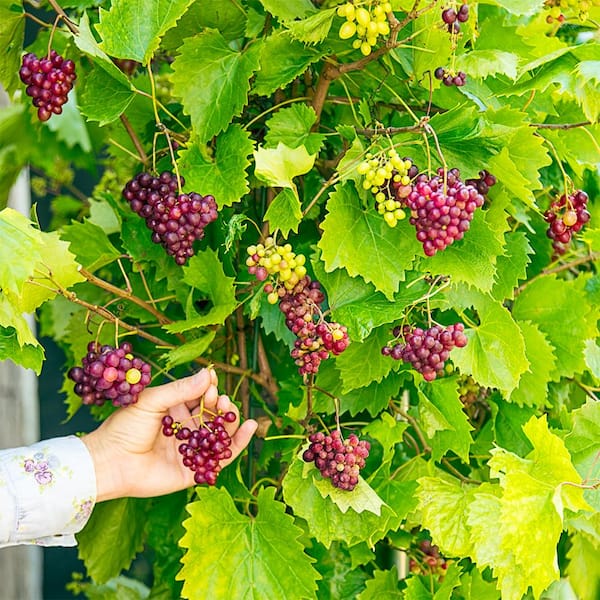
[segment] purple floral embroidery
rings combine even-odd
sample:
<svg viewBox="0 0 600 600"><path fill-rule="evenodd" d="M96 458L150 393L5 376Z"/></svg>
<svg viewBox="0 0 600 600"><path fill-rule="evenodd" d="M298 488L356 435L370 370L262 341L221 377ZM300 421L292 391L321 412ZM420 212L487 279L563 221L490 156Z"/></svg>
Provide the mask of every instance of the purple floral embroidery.
<svg viewBox="0 0 600 600"><path fill-rule="evenodd" d="M49 468L50 468L49 461L43 459L44 455L41 453L36 453L33 458L38 460L26 459L23 466L25 472L34 474L34 478L39 485L49 485L53 480L53 475Z"/></svg>
<svg viewBox="0 0 600 600"><path fill-rule="evenodd" d="M78 522L86 521L89 517L92 511L94 505L93 501L88 499L80 503L78 507L78 511L73 519Z"/></svg>

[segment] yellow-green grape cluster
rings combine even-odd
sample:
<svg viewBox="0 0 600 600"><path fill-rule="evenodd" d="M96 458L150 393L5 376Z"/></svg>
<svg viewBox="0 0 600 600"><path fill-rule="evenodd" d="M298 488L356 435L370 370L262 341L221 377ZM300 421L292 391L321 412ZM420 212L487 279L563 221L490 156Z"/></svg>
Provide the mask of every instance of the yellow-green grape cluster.
<svg viewBox="0 0 600 600"><path fill-rule="evenodd" d="M277 289L282 286L288 290L292 290L296 285L307 273L305 265L306 259L304 255L294 253L290 244L277 245L272 237L266 237L264 244L250 245L247 250L248 256L246 263L249 273L255 275L259 281L265 281L270 275L273 281L265 286L268 296L269 303L276 304L280 299Z"/></svg>
<svg viewBox="0 0 600 600"><path fill-rule="evenodd" d="M339 37L344 40L356 37L352 44L354 49L359 49L364 56L371 54L372 48L377 45L378 37L389 35L390 31L387 15L392 9L390 2L383 2L379 0L369 0L362 2L347 2L337 7L337 15L347 20L340 26Z"/></svg>
<svg viewBox="0 0 600 600"><path fill-rule="evenodd" d="M406 214L402 207L401 202L397 200L390 186L394 183L406 186L410 184L410 177L409 172L413 165L411 160L401 158L395 149L391 148L386 152L375 154L367 154L364 161L359 164L357 170L360 175L364 175L363 188L372 192L375 197L377 211L383 216L386 223L391 227L395 227L399 221L405 218Z"/></svg>
<svg viewBox="0 0 600 600"><path fill-rule="evenodd" d="M562 23L565 19L565 12L572 11L576 13L581 21L586 21L589 15L589 11L593 6L600 7L600 0L546 0L545 4L545 8L549 9L549 13L546 19L549 24L555 22Z"/></svg>

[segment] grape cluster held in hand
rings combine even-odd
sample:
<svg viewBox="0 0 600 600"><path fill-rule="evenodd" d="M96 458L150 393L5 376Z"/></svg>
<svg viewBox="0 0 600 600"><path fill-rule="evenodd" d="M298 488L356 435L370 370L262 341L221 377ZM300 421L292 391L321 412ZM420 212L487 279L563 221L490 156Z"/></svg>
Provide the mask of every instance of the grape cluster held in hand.
<svg viewBox="0 0 600 600"><path fill-rule="evenodd" d="M54 114L61 114L63 105L67 102L69 93L76 78L75 65L72 60L66 60L54 50L51 50L48 57L39 59L34 53L24 54L22 61L22 65L19 71L19 75L22 82L27 85L26 94L32 98L33 105L38 109L37 114L40 121L46 121Z"/></svg>
<svg viewBox="0 0 600 600"><path fill-rule="evenodd" d="M140 393L151 382L151 366L141 359L132 355L132 347L130 343L124 342L117 348L107 345L100 346L97 342L89 342L88 351L82 360L82 366L76 366L71 368L68 373L69 378L75 382L74 390L76 394L82 398L83 405L103 405L107 400L115 406L127 406L136 402Z"/></svg>
<svg viewBox="0 0 600 600"><path fill-rule="evenodd" d="M172 172L165 171L158 178L144 172L139 174L127 183L123 191L123 197L130 203L131 209L145 219L147 227L153 232L151 238L153 242L162 245L166 252L173 257L178 265L184 265L190 257L194 255L194 241L204 238L204 228L218 217L217 205L212 195L202 196L193 192L188 194L178 193L179 187L176 176ZM184 186L184 180L180 177L180 185Z"/></svg>
<svg viewBox="0 0 600 600"><path fill-rule="evenodd" d="M309 436L310 445L303 453L302 457L305 462L313 462L323 477L330 479L333 486L346 491L352 491L358 483L360 470L365 466L365 459L369 456L370 446L369 441L361 440L354 434L349 435L347 441L344 441L339 430L333 430L328 436L321 432L314 433Z"/></svg>
<svg viewBox="0 0 600 600"><path fill-rule="evenodd" d="M220 461L229 459L232 455L230 435L225 428L225 423L233 423L238 418L234 412L213 415L205 411L198 415L194 415L194 418L200 419L200 425L196 428L187 427L176 421L169 415L164 416L162 420L162 431L165 436L170 437L174 435L176 439L182 441L178 448L184 466L194 472L194 481L198 484L216 485L217 475L221 470Z"/></svg>
<svg viewBox="0 0 600 600"><path fill-rule="evenodd" d="M467 343L467 339L464 333L464 326L462 322L444 327L437 324L428 329L407 325L395 328L393 334L402 341L382 347L382 354L411 364L417 371L421 373L426 381L432 381L437 377L443 375L445 362L449 357L451 350L455 347L464 347Z"/></svg>

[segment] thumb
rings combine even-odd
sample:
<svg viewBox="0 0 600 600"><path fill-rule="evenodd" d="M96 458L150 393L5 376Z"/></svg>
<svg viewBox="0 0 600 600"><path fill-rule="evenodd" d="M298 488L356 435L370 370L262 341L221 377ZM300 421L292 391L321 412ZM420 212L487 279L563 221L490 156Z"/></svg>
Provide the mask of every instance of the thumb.
<svg viewBox="0 0 600 600"><path fill-rule="evenodd" d="M180 404L198 399L206 393L213 384L215 377L213 369L202 369L193 375L162 385L145 389L140 395L137 403L138 407L155 412L163 412L172 407Z"/></svg>

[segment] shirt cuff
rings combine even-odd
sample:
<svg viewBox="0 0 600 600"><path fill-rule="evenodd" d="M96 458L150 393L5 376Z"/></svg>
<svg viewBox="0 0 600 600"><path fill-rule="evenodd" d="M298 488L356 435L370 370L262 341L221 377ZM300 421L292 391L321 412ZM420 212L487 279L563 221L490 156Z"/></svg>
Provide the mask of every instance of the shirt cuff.
<svg viewBox="0 0 600 600"><path fill-rule="evenodd" d="M39 442L31 446L12 449L0 452L0 481L4 480L5 489L13 498L14 507L8 541L1 546L21 544L35 544L45 546L76 546L74 534L82 530L89 518L95 503L97 493L95 473L92 459L87 448L80 438L69 436Z"/></svg>

